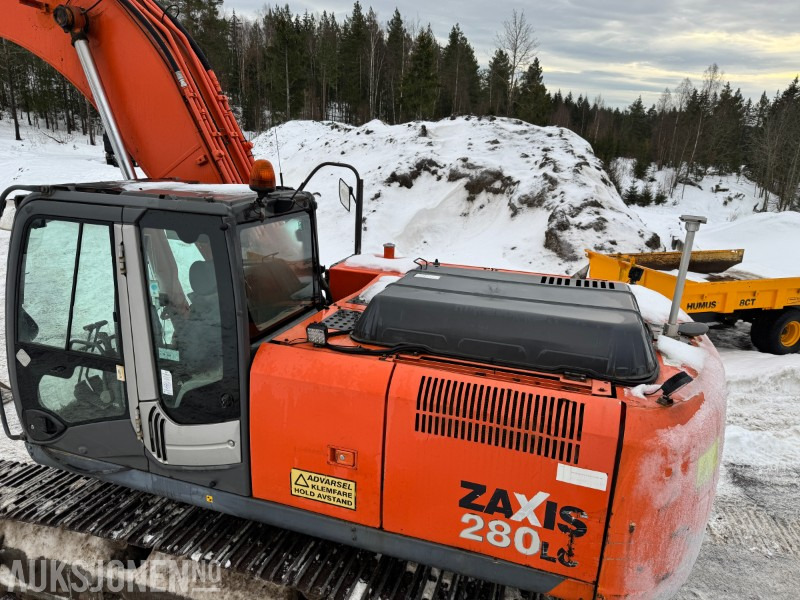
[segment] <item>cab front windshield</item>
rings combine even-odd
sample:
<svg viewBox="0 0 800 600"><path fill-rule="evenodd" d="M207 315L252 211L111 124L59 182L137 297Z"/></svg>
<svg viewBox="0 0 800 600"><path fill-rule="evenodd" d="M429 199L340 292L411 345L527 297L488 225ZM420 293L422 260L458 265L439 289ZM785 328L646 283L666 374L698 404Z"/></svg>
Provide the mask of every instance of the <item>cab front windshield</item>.
<svg viewBox="0 0 800 600"><path fill-rule="evenodd" d="M240 237L245 286L249 316L251 338L257 336L272 326L302 312L313 305L316 294L316 282L314 277L313 244L310 218L307 213L297 213L259 223L245 226L240 230Z"/></svg>

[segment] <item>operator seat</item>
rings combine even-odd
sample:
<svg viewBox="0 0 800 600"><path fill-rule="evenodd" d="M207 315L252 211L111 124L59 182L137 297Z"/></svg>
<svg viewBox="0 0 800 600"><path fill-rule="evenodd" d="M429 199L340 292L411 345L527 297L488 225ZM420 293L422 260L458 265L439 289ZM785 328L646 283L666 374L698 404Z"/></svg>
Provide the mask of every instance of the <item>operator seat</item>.
<svg viewBox="0 0 800 600"><path fill-rule="evenodd" d="M214 264L210 261L200 260L191 264L189 272L189 282L192 290L188 295L190 304L182 332L182 338L178 342L185 380L174 404L179 407L188 391L221 380L223 367L221 320Z"/></svg>

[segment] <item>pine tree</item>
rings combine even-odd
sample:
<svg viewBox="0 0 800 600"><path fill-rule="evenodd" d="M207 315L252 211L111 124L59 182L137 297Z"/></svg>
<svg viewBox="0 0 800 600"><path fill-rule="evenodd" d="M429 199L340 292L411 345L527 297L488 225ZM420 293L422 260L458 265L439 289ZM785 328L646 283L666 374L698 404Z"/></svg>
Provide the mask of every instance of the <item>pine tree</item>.
<svg viewBox="0 0 800 600"><path fill-rule="evenodd" d="M639 197L639 202L638 202L640 206L648 206L652 204L654 199L653 193L651 188L649 184L644 187L642 192Z"/></svg>
<svg viewBox="0 0 800 600"><path fill-rule="evenodd" d="M330 105L338 100L339 54L339 47L340 31L339 26L334 16L323 12L318 25L317 33L319 53L320 110L321 119L330 119Z"/></svg>
<svg viewBox="0 0 800 600"><path fill-rule="evenodd" d="M548 124L551 108L551 103L549 95L543 82L542 69L537 57L522 76L521 81L516 116L530 123L543 126Z"/></svg>
<svg viewBox="0 0 800 600"><path fill-rule="evenodd" d="M639 202L639 193L634 179L630 184L623 195L622 198L625 204L629 206L632 205L637 205Z"/></svg>
<svg viewBox="0 0 800 600"><path fill-rule="evenodd" d="M370 6L366 19L367 44L366 49L367 78L368 98L368 119L372 119L378 116L378 104L383 65L386 51L384 33L378 21L376 14Z"/></svg>
<svg viewBox="0 0 800 600"><path fill-rule="evenodd" d="M265 19L271 39L267 46L268 75L270 83L269 96L271 111L271 119L273 123L288 120L300 113L304 102L305 72L303 68L306 58L301 33L301 22L293 17L288 6L269 11Z"/></svg>
<svg viewBox="0 0 800 600"><path fill-rule="evenodd" d="M511 66L509 58L505 51L497 48L489 64L486 79L486 83L488 99L488 113L495 115L506 115L508 110L509 84L511 73Z"/></svg>
<svg viewBox="0 0 800 600"><path fill-rule="evenodd" d="M480 81L478 64L471 46L457 23L451 30L447 45L442 53L441 76L442 91L439 114L443 116L470 113L476 109L480 91Z"/></svg>
<svg viewBox="0 0 800 600"><path fill-rule="evenodd" d="M427 119L433 117L439 86L439 75L437 70L438 56L438 47L430 26L420 31L414 43L410 58L409 68L403 82L404 92L404 99L410 115L417 119Z"/></svg>
<svg viewBox="0 0 800 600"><path fill-rule="evenodd" d="M359 2L355 2L352 14L345 21L342 28L339 50L340 78L340 97L345 105L347 112L347 119L351 122L363 122L368 112L368 65L365 60L368 46L368 35L366 19Z"/></svg>
<svg viewBox="0 0 800 600"><path fill-rule="evenodd" d="M20 129L17 111L15 82L16 76L14 69L15 64L9 51L10 43L3 39L2 41L5 73L9 96L9 105L13 120L16 140L21 141Z"/></svg>
<svg viewBox="0 0 800 600"><path fill-rule="evenodd" d="M387 114L391 123L398 123L402 120L403 104L402 85L412 44L399 11L396 8L387 28L385 79L386 84L385 89L388 105Z"/></svg>

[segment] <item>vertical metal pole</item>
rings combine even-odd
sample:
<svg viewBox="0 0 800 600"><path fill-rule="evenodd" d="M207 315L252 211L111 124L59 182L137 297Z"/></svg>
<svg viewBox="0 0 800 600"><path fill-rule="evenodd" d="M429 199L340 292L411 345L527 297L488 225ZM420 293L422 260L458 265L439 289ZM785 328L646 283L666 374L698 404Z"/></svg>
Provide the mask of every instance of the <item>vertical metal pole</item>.
<svg viewBox="0 0 800 600"><path fill-rule="evenodd" d="M132 162L124 147L121 136L93 60L87 40L82 38L75 38L73 43L91 90L105 130L108 136L124 178L128 180L135 180L136 176Z"/></svg>
<svg viewBox="0 0 800 600"><path fill-rule="evenodd" d="M355 236L354 253L357 255L361 254L362 240L363 198L363 190L364 182L357 173L356 195Z"/></svg>
<svg viewBox="0 0 800 600"><path fill-rule="evenodd" d="M689 215L681 215L680 220L685 223L686 231L686 236L683 248L674 292L668 321L664 329L664 335L675 338L678 337L678 325L677 321L685 285L686 278L691 257L693 242L696 233L699 229L700 225L707 222L706 217Z"/></svg>

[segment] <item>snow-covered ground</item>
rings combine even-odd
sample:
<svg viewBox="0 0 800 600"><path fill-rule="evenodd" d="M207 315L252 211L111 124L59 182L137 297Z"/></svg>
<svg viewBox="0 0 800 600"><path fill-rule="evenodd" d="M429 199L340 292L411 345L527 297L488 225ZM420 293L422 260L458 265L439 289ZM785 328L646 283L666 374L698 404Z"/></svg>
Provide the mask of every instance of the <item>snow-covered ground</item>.
<svg viewBox="0 0 800 600"><path fill-rule="evenodd" d="M708 216L696 239L699 249L745 248L745 262L736 269L759 276L800 276L800 213L752 213L758 203L752 182L731 178L701 182L702 189L687 186L684 198L655 208L626 207L605 178L587 143L568 131L555 128L537 128L506 120L459 119L425 124L425 136L420 123L393 127L374 122L358 128L325 123L292 122L277 129L286 184L297 185L315 164L327 159L353 162L365 179L364 252L377 252L384 242L396 242L399 255L475 264L555 272L572 272L581 266L583 247L642 252L654 231L668 249L671 236L683 238L677 216L688 213ZM800 487L800 355L779 357L758 353L751 347L746 323L734 329L711 333L726 367L729 389L728 424L716 507L698 563L679 597L683 600L796 597L800 578L800 519L797 508ZM119 171L104 164L102 147L90 147L82 137L60 145L33 131L23 130L26 142L14 142L8 121L0 121L0 189L13 184L116 179ZM322 193L319 199L323 259L329 264L351 252L353 218L337 204L338 172L325 171L307 187ZM257 156L276 159L275 131L255 139ZM23 451L0 436L0 458L20 459ZM0 281L4 281L8 234L0 231ZM729 192L711 191L717 183Z"/></svg>
<svg viewBox="0 0 800 600"><path fill-rule="evenodd" d="M777 213L773 212L759 213L753 209L761 207L763 200L757 196L755 184L744 177L733 175L708 175L694 185L678 186L672 196L661 206L632 207L647 227L658 234L666 249L670 250L673 239L684 240L685 234L677 217L683 213L708 217L708 224L702 225L695 239L695 249L704 250L745 248L744 262L729 270L730 275L745 278L752 276L769 277L795 277L800 275L796 257L800 254L800 213L792 212ZM639 190L646 184L655 189L668 189L667 181L672 177L672 169L667 169L647 175L656 182L635 181ZM631 162L623 160L618 163L621 176L621 186L625 189L632 183Z"/></svg>

